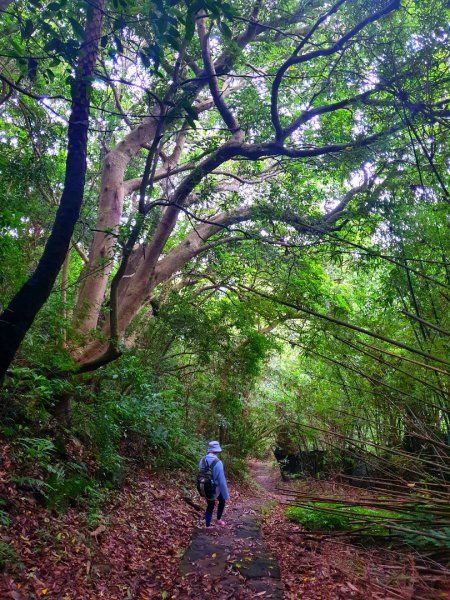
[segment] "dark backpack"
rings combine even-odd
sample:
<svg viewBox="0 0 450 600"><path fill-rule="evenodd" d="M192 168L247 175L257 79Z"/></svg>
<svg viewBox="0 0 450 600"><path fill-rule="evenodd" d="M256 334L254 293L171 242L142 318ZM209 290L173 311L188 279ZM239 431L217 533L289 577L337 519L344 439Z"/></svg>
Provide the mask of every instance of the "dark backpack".
<svg viewBox="0 0 450 600"><path fill-rule="evenodd" d="M214 458L209 465L205 456L202 460L197 476L197 489L200 495L208 500L214 499L216 489L216 485L212 475L214 466L219 462L219 458Z"/></svg>

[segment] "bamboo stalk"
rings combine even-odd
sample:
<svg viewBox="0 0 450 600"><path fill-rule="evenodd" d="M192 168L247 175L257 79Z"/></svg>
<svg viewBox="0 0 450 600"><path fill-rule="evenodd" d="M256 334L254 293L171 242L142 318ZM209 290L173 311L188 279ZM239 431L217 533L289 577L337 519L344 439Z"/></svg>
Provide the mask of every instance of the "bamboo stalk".
<svg viewBox="0 0 450 600"><path fill-rule="evenodd" d="M364 444L384 451L401 457L411 459L412 457L405 452L395 449L389 448L380 444L366 440L365 439ZM298 423L298 425L324 433L331 433L323 428L316 427L312 425L303 423ZM435 463L432 461L418 456L414 456L414 460L420 463L435 466ZM352 443L356 440L338 432L333 432L333 436L338 437ZM443 470L450 473L450 463L449 466ZM408 466L407 470L413 472L415 471ZM422 475L421 472L417 474Z"/></svg>

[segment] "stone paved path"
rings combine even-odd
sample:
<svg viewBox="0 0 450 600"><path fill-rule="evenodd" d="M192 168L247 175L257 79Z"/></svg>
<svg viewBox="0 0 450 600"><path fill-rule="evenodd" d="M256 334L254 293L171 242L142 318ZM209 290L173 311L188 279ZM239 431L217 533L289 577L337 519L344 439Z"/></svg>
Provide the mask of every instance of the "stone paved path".
<svg viewBox="0 0 450 600"><path fill-rule="evenodd" d="M271 599L283 599L283 590L279 569L275 559L264 545L260 527L261 509L269 497L264 491L253 498L248 498L226 509L227 528L196 529L189 546L181 562L180 569L192 587L192 598L204 598L213 597L219 600L250 600L254 598ZM267 477L261 462L254 472L256 482L261 477Z"/></svg>

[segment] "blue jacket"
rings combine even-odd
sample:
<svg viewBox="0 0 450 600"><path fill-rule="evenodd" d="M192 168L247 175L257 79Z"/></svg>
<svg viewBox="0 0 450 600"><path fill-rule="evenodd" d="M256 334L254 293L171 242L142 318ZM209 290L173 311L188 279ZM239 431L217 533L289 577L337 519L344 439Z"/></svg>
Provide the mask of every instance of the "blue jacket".
<svg viewBox="0 0 450 600"><path fill-rule="evenodd" d="M214 498L217 498L221 494L225 501L229 499L229 493L225 476L223 464L220 458L214 466L212 472L213 479L216 486L216 492ZM218 458L216 454L212 453L209 453L199 461L199 469L201 468L201 464L205 457L206 459L209 465L216 458Z"/></svg>

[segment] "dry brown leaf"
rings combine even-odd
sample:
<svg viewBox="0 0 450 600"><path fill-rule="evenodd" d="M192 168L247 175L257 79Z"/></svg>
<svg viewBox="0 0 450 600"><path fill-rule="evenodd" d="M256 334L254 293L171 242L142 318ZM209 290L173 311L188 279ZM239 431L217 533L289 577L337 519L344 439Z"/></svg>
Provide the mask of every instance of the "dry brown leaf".
<svg viewBox="0 0 450 600"><path fill-rule="evenodd" d="M104 524L100 524L93 532L90 532L90 536L95 537L96 537L107 530L106 526Z"/></svg>

